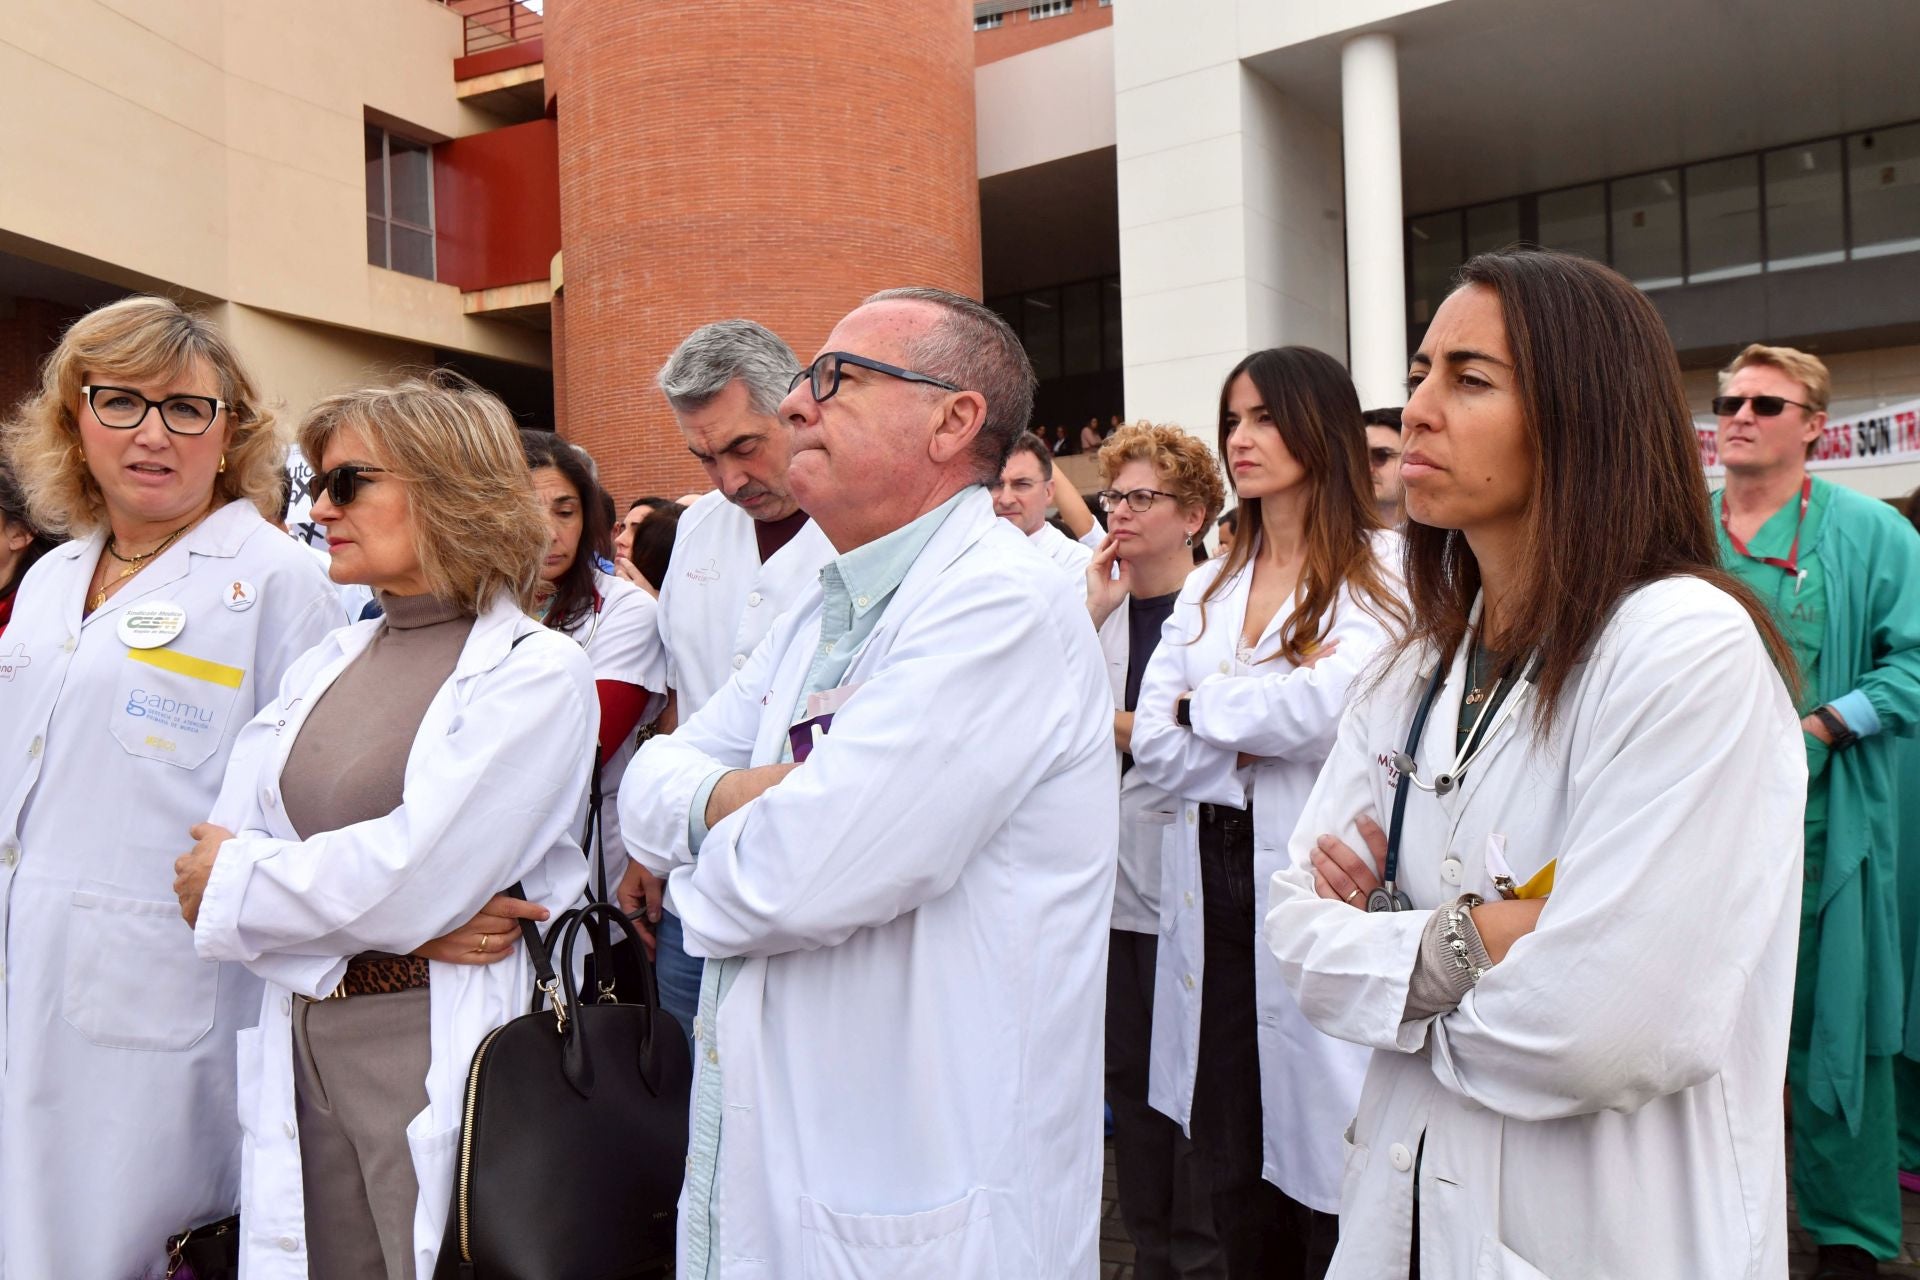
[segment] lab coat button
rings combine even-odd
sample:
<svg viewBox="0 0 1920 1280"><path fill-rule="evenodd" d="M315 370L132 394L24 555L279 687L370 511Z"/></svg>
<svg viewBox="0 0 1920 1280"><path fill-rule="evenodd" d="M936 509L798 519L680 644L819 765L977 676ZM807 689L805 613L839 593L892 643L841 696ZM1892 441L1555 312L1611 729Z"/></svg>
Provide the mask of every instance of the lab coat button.
<svg viewBox="0 0 1920 1280"><path fill-rule="evenodd" d="M32 740L28 749L28 754L30 758L38 758L43 751L44 741L42 736L36 735Z"/></svg>
<svg viewBox="0 0 1920 1280"><path fill-rule="evenodd" d="M68 636L63 642L60 650L64 653L70 654L74 652L77 646L73 636Z"/></svg>
<svg viewBox="0 0 1920 1280"><path fill-rule="evenodd" d="M278 1239L276 1243L281 1250L288 1252L292 1252L297 1250L298 1246L298 1242L292 1237L283 1236Z"/></svg>
<svg viewBox="0 0 1920 1280"><path fill-rule="evenodd" d="M283 997L283 1013L291 1015L292 1003L291 997Z"/></svg>
<svg viewBox="0 0 1920 1280"><path fill-rule="evenodd" d="M1459 859L1454 857L1447 857L1441 864L1440 870L1442 878L1450 885L1458 885L1462 882L1463 864Z"/></svg>
<svg viewBox="0 0 1920 1280"><path fill-rule="evenodd" d="M296 1125L292 1121L288 1121L283 1124L283 1131L286 1137L290 1139L297 1138L298 1134Z"/></svg>
<svg viewBox="0 0 1920 1280"><path fill-rule="evenodd" d="M0 862L8 868L12 868L17 865L19 858L18 846L10 842L0 850Z"/></svg>
<svg viewBox="0 0 1920 1280"><path fill-rule="evenodd" d="M1225 674L1229 673L1231 669L1230 661L1223 659L1220 663L1218 669L1220 673Z"/></svg>
<svg viewBox="0 0 1920 1280"><path fill-rule="evenodd" d="M763 600L762 594L756 591L751 593L747 599L747 605L750 607L757 607Z"/></svg>
<svg viewBox="0 0 1920 1280"><path fill-rule="evenodd" d="M732 666L734 670L738 670L742 668L746 661L746 655L742 654L736 654L732 660Z"/></svg>
<svg viewBox="0 0 1920 1280"><path fill-rule="evenodd" d="M1197 825L1197 812L1195 808L1189 807L1187 811L1187 820L1190 826Z"/></svg>
<svg viewBox="0 0 1920 1280"><path fill-rule="evenodd" d="M274 791L270 788L263 788L261 794L261 802L263 807L270 809L276 806L276 796Z"/></svg>
<svg viewBox="0 0 1920 1280"><path fill-rule="evenodd" d="M1194 899L1191 892L1185 892L1184 897L1185 905L1190 908L1194 906Z"/></svg>
<svg viewBox="0 0 1920 1280"><path fill-rule="evenodd" d="M1403 1144L1395 1143L1390 1149L1390 1161L1395 1171L1406 1172L1412 1168L1413 1160L1411 1151Z"/></svg>
<svg viewBox="0 0 1920 1280"><path fill-rule="evenodd" d="M1184 974L1183 981L1185 986L1189 991L1195 988L1195 980L1192 973Z"/></svg>

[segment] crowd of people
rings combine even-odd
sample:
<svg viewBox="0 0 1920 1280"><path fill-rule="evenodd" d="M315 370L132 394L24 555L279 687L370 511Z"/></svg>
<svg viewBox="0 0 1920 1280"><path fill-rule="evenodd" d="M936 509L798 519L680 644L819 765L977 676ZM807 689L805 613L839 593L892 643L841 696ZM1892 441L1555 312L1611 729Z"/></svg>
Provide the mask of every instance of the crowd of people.
<svg viewBox="0 0 1920 1280"><path fill-rule="evenodd" d="M85 1280L176 1274L184 1237L223 1241L247 1277L416 1280L452 1273L474 1055L535 989L527 935L605 890L628 916L694 1064L686 1149L635 1155L683 1167L674 1266L679 1277L1089 1277L1098 1273L1105 1097L1124 1226L1149 1277L1785 1277L1790 1123L1796 1208L1826 1278L1866 1275L1901 1251L1901 1188L1920 1188L1920 777L1920 533L1893 508L1807 473L1832 388L1815 356L1755 344L1724 369L1715 403L1725 487L1709 491L1671 342L1652 304L1612 270L1566 254L1512 249L1470 260L1411 360L1404 409L1365 410L1339 360L1303 346L1256 351L1223 372L1209 434L1146 422L1083 429L1102 484L1092 507L1054 471L1061 433L1031 430L1033 371L1006 322L964 296L911 286L869 296L806 362L762 324L725 319L689 333L654 380L711 492L616 503L589 456L453 374L411 375L325 397L286 431L216 327L165 299L130 297L75 321L5 428L0 517L0 823L0 1274ZM326 565L285 532L288 438L306 460Z"/></svg>

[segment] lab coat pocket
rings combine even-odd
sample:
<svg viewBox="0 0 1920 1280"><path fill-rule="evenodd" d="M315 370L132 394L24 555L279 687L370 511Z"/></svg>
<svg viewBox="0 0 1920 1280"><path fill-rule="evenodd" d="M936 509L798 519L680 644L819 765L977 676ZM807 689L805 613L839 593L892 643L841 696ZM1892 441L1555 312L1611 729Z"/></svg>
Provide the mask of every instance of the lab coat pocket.
<svg viewBox="0 0 1920 1280"><path fill-rule="evenodd" d="M198 767L216 752L231 727L236 696L245 676L244 670L166 648L130 651L120 666L112 724L113 735L128 754L189 769Z"/></svg>
<svg viewBox="0 0 1920 1280"><path fill-rule="evenodd" d="M178 904L110 896L77 890L71 896L72 916L66 949L63 1015L67 1023L97 1046L174 1052L192 1047L212 1029L216 1012L220 964L202 959L195 953L192 933L181 920Z"/></svg>
<svg viewBox="0 0 1920 1280"><path fill-rule="evenodd" d="M1491 1235L1482 1238L1474 1270L1474 1280L1552 1280L1546 1274L1523 1259Z"/></svg>
<svg viewBox="0 0 1920 1280"><path fill-rule="evenodd" d="M802 1275L808 1280L973 1280L990 1280L999 1274L987 1190L978 1187L952 1203L923 1212L895 1215L843 1214L807 1197L801 1197Z"/></svg>
<svg viewBox="0 0 1920 1280"><path fill-rule="evenodd" d="M461 1127L457 1122L449 1128L434 1128L433 1108L427 1107L407 1125L406 1136L419 1191L416 1204L415 1233L416 1246L427 1241L440 1242L443 1238L457 1170L457 1158ZM425 1275L430 1273L424 1267L419 1274Z"/></svg>

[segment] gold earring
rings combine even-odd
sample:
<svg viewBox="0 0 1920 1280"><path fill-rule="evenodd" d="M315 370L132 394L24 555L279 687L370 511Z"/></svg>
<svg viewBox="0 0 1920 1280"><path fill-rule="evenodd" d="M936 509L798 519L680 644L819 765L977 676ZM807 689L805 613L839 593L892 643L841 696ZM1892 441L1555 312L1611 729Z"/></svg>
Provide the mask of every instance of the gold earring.
<svg viewBox="0 0 1920 1280"><path fill-rule="evenodd" d="M226 456L223 452L218 466L217 473L224 473L227 468L227 461Z"/></svg>
<svg viewBox="0 0 1920 1280"><path fill-rule="evenodd" d="M70 454L83 466L86 462L86 457L79 444L75 443L70 449Z"/></svg>

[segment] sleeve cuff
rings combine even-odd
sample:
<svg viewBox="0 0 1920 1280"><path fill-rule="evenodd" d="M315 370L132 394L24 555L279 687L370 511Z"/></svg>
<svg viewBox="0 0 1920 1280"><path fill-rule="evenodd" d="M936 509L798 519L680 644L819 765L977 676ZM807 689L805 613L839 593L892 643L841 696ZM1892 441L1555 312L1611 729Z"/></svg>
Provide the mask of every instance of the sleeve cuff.
<svg viewBox="0 0 1920 1280"><path fill-rule="evenodd" d="M690 804L688 819L688 843L690 852L697 855L710 829L705 820L704 815L713 791L722 777L733 770L720 768L707 776L695 790Z"/></svg>
<svg viewBox="0 0 1920 1280"><path fill-rule="evenodd" d="M1870 737L1882 731L1883 726L1879 716L1865 692L1859 689L1855 689L1833 700L1828 705L1839 714L1856 736L1862 738Z"/></svg>

